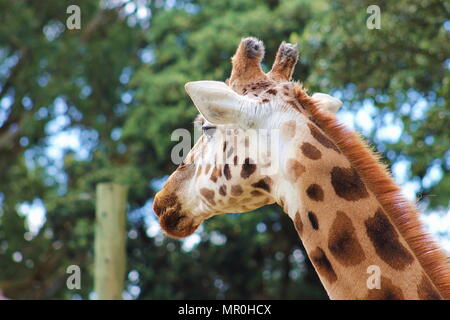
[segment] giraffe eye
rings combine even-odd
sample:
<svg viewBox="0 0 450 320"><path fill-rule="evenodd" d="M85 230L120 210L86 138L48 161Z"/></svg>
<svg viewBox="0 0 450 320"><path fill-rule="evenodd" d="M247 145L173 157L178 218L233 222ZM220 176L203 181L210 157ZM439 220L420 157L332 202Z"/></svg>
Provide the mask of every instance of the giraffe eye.
<svg viewBox="0 0 450 320"><path fill-rule="evenodd" d="M214 126L205 125L201 127L203 132L206 136L211 137L214 133L216 129L216 127Z"/></svg>

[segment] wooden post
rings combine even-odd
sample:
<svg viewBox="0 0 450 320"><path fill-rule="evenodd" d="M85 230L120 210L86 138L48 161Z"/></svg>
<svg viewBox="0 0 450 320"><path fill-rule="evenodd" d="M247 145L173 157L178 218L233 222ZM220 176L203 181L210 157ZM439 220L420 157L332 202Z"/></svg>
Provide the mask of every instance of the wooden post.
<svg viewBox="0 0 450 320"><path fill-rule="evenodd" d="M126 220L125 216L126 209L128 188L126 186L112 183L99 183L96 188L96 219L95 242L95 264L94 281L95 289L98 299L103 300L115 300L122 299L122 293L124 289L124 285L126 268L125 248L126 240Z"/></svg>

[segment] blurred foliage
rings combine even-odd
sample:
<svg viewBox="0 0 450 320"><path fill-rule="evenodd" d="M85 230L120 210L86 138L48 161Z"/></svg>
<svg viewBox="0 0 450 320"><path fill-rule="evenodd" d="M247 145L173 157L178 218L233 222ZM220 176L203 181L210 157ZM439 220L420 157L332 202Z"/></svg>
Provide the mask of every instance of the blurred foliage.
<svg viewBox="0 0 450 320"><path fill-rule="evenodd" d="M354 114L367 102L377 106L373 116L376 128L383 127L391 117L403 128L400 139L386 141L377 136L376 130L369 130L366 135L391 165L403 160L410 165L408 180L417 182L421 201L430 208L447 208L450 191L450 146L449 5L444 1L325 1L232 0L228 1L139 1L87 0L75 1L81 8L81 30L65 29L66 9L74 0L17 1L0 0L0 182L0 288L6 296L13 298L89 298L93 287L92 278L94 213L94 187L99 182L112 181L130 184L128 226L128 266L127 295L136 298L236 298L327 298L305 254L290 220L276 207L265 207L253 213L224 215L209 220L198 234L199 244L186 251L185 242L169 239L153 229L154 221L149 204L161 180L176 167L170 162L171 132L180 127L191 129L196 111L183 89L185 82L202 79L225 80L230 72L230 58L241 38L250 35L263 39L267 47L263 68L269 70L280 41L298 42L301 55L294 77L305 82L312 91L335 92L344 100L346 110ZM23 207L41 202L45 208L45 224L35 233L28 229ZM74 263L82 267L82 289L70 291L66 287L66 268ZM366 29L367 6L378 3L382 14L380 31ZM429 182L430 170L441 172L441 178ZM365 129L365 123L356 121L356 128ZM80 141L73 146L73 135ZM63 149L59 155L56 145Z"/></svg>

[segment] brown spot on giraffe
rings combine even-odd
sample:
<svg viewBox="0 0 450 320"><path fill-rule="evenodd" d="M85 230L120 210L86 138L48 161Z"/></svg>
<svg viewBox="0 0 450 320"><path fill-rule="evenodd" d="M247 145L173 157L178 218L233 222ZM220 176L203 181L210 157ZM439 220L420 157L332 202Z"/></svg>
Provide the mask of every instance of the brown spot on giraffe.
<svg viewBox="0 0 450 320"><path fill-rule="evenodd" d="M232 176L231 177L231 172L229 166L229 164L225 164L224 166L223 173L226 179L229 180L230 180Z"/></svg>
<svg viewBox="0 0 450 320"><path fill-rule="evenodd" d="M243 165L242 166L241 173L241 177L245 179L246 179L252 175L256 170L256 164L251 163L250 164L251 160L250 158L246 158Z"/></svg>
<svg viewBox="0 0 450 320"><path fill-rule="evenodd" d="M332 283L336 281L337 280L337 276L334 270L332 265L326 255L324 251L319 247L317 247L317 248L310 252L309 256L318 273L323 277L329 282Z"/></svg>
<svg viewBox="0 0 450 320"><path fill-rule="evenodd" d="M212 171L210 178L213 182L217 182L218 179L221 175L222 177L222 171L220 167L221 166L216 166L218 167L215 167Z"/></svg>
<svg viewBox="0 0 450 320"><path fill-rule="evenodd" d="M238 156L236 156L238 155L234 156L233 161L234 166L237 166L238 162Z"/></svg>
<svg viewBox="0 0 450 320"><path fill-rule="evenodd" d="M273 82L268 80L262 80L264 81L260 81L256 84L258 84L259 88L264 89L265 89L273 85Z"/></svg>
<svg viewBox="0 0 450 320"><path fill-rule="evenodd" d="M334 167L331 172L331 182L333 187L335 191L338 196L345 199L349 201L356 201L365 198L369 197L367 190L360 177L354 168L350 168Z"/></svg>
<svg viewBox="0 0 450 320"><path fill-rule="evenodd" d="M208 174L211 167L211 164L208 163L205 168L205 170L204 174L207 175Z"/></svg>
<svg viewBox="0 0 450 320"><path fill-rule="evenodd" d="M369 289L368 296L364 299L369 300L404 300L404 295L401 289L393 284L391 280L381 275L380 289Z"/></svg>
<svg viewBox="0 0 450 320"><path fill-rule="evenodd" d="M365 221L365 225L368 236L375 248L376 252L383 261L396 270L402 270L412 263L414 259L410 252L399 242L399 235L396 230L380 207L375 213L373 217L369 218Z"/></svg>
<svg viewBox="0 0 450 320"><path fill-rule="evenodd" d="M264 193L258 190L253 190L252 192L251 190L251 195L256 197L263 196L264 194Z"/></svg>
<svg viewBox="0 0 450 320"><path fill-rule="evenodd" d="M277 94L277 90L275 89L270 89L266 91L268 93L272 95L276 95Z"/></svg>
<svg viewBox="0 0 450 320"><path fill-rule="evenodd" d="M308 214L308 218L310 222L312 227L314 230L318 230L319 229L319 225L317 217L312 211L309 211Z"/></svg>
<svg viewBox="0 0 450 320"><path fill-rule="evenodd" d="M243 190L241 186L239 185L233 185L231 188L231 194L234 196L238 196L242 194L243 192Z"/></svg>
<svg viewBox="0 0 450 320"><path fill-rule="evenodd" d="M221 185L219 188L219 194L223 195L221 196L226 196L227 192L226 193L227 189L226 185Z"/></svg>
<svg viewBox="0 0 450 320"><path fill-rule="evenodd" d="M296 182L300 176L304 173L306 169L305 168L300 162L294 159L288 159L286 166L288 178L291 182Z"/></svg>
<svg viewBox="0 0 450 320"><path fill-rule="evenodd" d="M307 188L306 192L309 198L316 201L323 201L324 197L324 193L321 187L317 184L312 184Z"/></svg>
<svg viewBox="0 0 450 320"><path fill-rule="evenodd" d="M310 130L312 136L320 143L325 147L331 149L335 150L336 152L341 153L340 151L335 144L324 135L316 126L311 123L308 123L308 126Z"/></svg>
<svg viewBox="0 0 450 320"><path fill-rule="evenodd" d="M417 288L418 294L420 299L425 300L442 300L441 296L434 287L426 274L423 274L422 277L420 284L418 284Z"/></svg>
<svg viewBox="0 0 450 320"><path fill-rule="evenodd" d="M297 211L294 218L294 225L299 235L301 236L303 231L303 224L301 218L300 213Z"/></svg>
<svg viewBox="0 0 450 320"><path fill-rule="evenodd" d="M342 211L337 211L337 213L329 233L328 244L328 248L334 257L344 266L352 266L361 263L365 258L364 252L357 238L354 226L350 218Z"/></svg>
<svg viewBox="0 0 450 320"><path fill-rule="evenodd" d="M270 177L266 177L251 185L253 187L262 189L268 192L270 192L271 188L272 187L270 187L273 182L271 178Z"/></svg>
<svg viewBox="0 0 450 320"><path fill-rule="evenodd" d="M313 160L317 160L321 158L321 154L320 150L319 150L311 144L307 142L304 142L301 147L301 150L304 155L308 158Z"/></svg>
<svg viewBox="0 0 450 320"><path fill-rule="evenodd" d="M281 130L281 134L283 138L288 139L290 139L294 137L296 132L296 124L295 120L291 120L282 124Z"/></svg>
<svg viewBox="0 0 450 320"><path fill-rule="evenodd" d="M206 188L201 188L200 191L200 193L210 204L215 205L216 205L215 201L214 200L215 192L213 190Z"/></svg>

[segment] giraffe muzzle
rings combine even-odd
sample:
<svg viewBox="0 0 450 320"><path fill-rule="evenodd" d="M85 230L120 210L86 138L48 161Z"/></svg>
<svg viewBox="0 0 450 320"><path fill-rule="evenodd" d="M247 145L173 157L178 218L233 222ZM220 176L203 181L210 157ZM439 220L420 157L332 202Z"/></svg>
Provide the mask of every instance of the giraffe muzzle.
<svg viewBox="0 0 450 320"><path fill-rule="evenodd" d="M194 220L185 212L182 209L181 205L177 199L176 195L170 194L166 196L160 192L156 196L153 205L153 209L156 215L159 219L160 226L168 236L176 238L181 238L191 235L197 228L199 226L194 224Z"/></svg>

